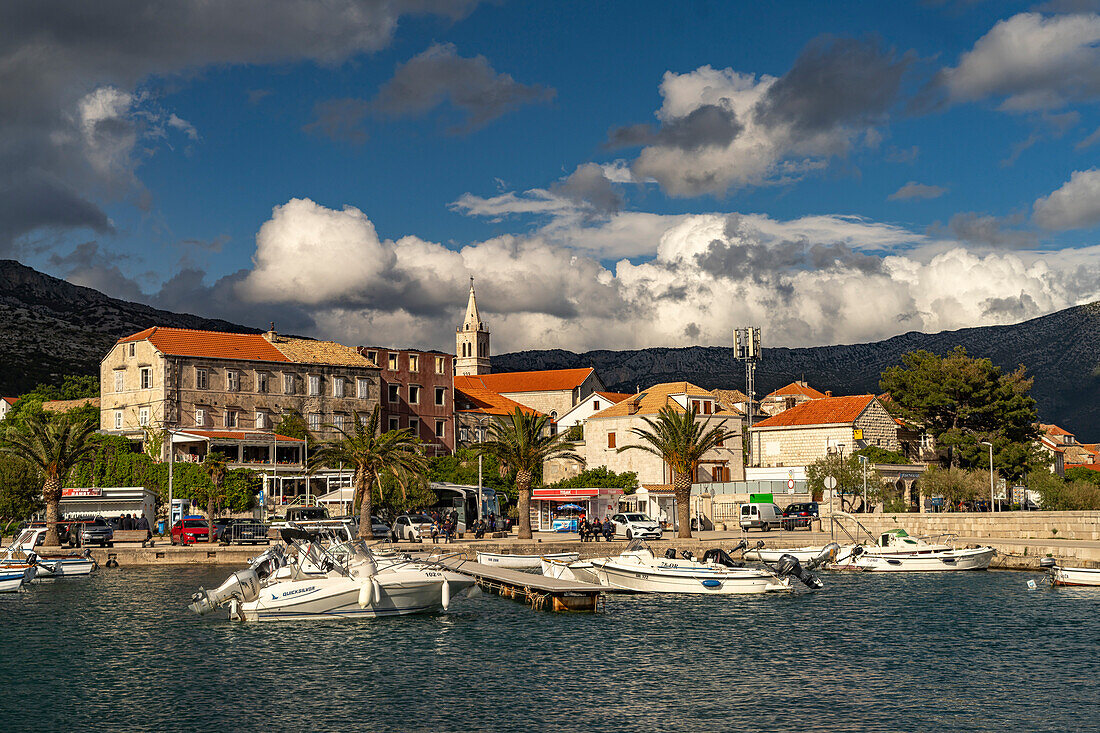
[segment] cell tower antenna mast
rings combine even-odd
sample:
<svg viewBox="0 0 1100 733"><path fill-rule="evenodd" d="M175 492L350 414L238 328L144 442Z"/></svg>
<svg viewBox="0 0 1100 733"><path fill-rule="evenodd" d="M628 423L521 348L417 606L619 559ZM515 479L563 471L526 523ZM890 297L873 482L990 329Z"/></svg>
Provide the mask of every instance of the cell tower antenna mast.
<svg viewBox="0 0 1100 733"><path fill-rule="evenodd" d="M748 415L747 425L750 432L748 444L748 465L752 466L752 449L751 430L754 418L755 389L754 382L756 365L761 355L761 328L754 326L734 328L734 356L736 360L744 362L746 371L746 395L748 399L747 409Z"/></svg>

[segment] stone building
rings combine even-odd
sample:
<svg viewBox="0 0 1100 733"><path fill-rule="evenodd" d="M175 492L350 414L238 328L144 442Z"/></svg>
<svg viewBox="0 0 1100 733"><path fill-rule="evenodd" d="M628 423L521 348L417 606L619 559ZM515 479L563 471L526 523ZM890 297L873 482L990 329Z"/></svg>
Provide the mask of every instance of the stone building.
<svg viewBox="0 0 1100 733"><path fill-rule="evenodd" d="M593 368L570 369L484 374L468 378L471 385L474 381L481 387L547 415L555 422L594 392L605 391L604 385Z"/></svg>
<svg viewBox="0 0 1100 733"><path fill-rule="evenodd" d="M887 450L899 451L901 447L898 437L899 425L873 394L841 397L826 397L810 400L755 424L750 432L752 462L754 467L805 466L830 453L850 454L866 446L877 446Z"/></svg>
<svg viewBox="0 0 1100 733"><path fill-rule="evenodd" d="M453 356L444 352L376 347L359 347L358 352L380 367L381 430L409 429L425 443L428 455L447 455L454 451L456 426L454 418Z"/></svg>
<svg viewBox="0 0 1100 733"><path fill-rule="evenodd" d="M272 331L265 334L224 333L173 328L153 327L119 340L101 362L101 430L142 440L165 429L182 433L173 441L182 460L198 460L215 443L242 463L276 465L292 458L281 453L292 441L284 437L282 447L273 441L273 427L289 412L301 413L311 432L322 441L339 435L331 426L349 429L356 414L364 420L379 402L380 381L378 367L354 349L332 342L284 337ZM205 444L196 451L183 434ZM299 452L292 456L299 464L305 457Z"/></svg>
<svg viewBox="0 0 1100 733"><path fill-rule="evenodd" d="M486 439L491 421L503 419L517 409L527 414L537 415L541 413L484 387L478 377L469 377L455 376L454 381L456 447L469 447Z"/></svg>
<svg viewBox="0 0 1100 733"><path fill-rule="evenodd" d="M710 426L724 425L732 435L723 445L708 452L700 462L693 480L697 482L717 482L740 481L744 479L740 416L720 409L714 393L687 382L657 384L587 418L583 425L583 438L574 448L585 460L584 468L604 467L616 472L636 472L640 486L649 486L658 491L671 485L673 478L672 471L660 457L639 450L617 451L623 446L642 443L641 439L631 432L635 428L647 428L644 418L652 419L666 406L682 409L696 408L699 420ZM544 480L548 483L576 474L582 468L574 463L553 461L544 466Z"/></svg>
<svg viewBox="0 0 1100 733"><path fill-rule="evenodd" d="M804 381L800 380L791 383L766 395L759 403L759 410L767 415L773 416L809 401L832 396L830 392L821 392L810 386Z"/></svg>

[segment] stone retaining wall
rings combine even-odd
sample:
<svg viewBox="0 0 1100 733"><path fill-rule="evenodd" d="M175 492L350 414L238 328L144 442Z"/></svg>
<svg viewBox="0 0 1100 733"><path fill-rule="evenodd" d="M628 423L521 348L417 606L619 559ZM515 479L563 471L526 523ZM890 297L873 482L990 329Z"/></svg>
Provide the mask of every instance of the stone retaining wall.
<svg viewBox="0 0 1100 733"><path fill-rule="evenodd" d="M955 513L923 514L909 513L852 515L873 533L899 527L914 535L954 534L965 537L1019 539L1100 540L1100 511L1047 512L1043 511L1028 512L1019 511L999 513Z"/></svg>

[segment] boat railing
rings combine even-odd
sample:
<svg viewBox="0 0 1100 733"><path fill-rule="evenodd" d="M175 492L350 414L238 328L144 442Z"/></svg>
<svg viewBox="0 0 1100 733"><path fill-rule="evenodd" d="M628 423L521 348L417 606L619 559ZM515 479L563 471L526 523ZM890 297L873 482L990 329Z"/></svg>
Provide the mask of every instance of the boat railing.
<svg viewBox="0 0 1100 733"><path fill-rule="evenodd" d="M831 539L836 541L836 529L839 528L852 544L860 544L865 541L869 541L873 543L877 542L876 536L855 517L845 512L838 511L830 515L830 525ZM854 526L851 532L842 520L849 520ZM867 537L861 539L860 532Z"/></svg>

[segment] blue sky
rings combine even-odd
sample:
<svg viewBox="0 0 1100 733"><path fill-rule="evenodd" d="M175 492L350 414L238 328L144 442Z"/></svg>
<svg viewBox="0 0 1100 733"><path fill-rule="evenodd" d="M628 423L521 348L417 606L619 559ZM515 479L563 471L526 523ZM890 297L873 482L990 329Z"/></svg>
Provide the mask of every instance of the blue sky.
<svg viewBox="0 0 1100 733"><path fill-rule="evenodd" d="M346 341L447 347L472 274L498 350L551 347L574 349L727 343L732 326L759 323L772 345L802 345L869 340L904 332L1017 321L1098 297L1100 278L1095 242L1100 220L1100 6L1087 0L1045 2L619 3L440 0L379 3L337 0L321 10L303 0L165 4L155 18L109 0L89 8L73 2L52 13L18 1L0 11L0 127L9 143L0 154L0 254L113 295L169 308Z"/></svg>

